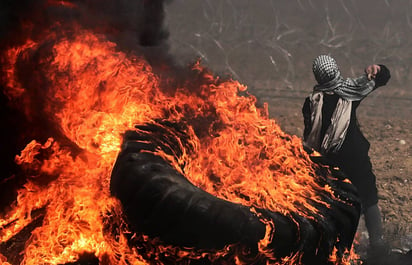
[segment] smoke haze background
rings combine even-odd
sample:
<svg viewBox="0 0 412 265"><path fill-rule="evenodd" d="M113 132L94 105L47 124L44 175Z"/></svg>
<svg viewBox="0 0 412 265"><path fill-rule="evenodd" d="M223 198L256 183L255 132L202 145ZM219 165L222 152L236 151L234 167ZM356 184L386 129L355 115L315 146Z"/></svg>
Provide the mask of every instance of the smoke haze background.
<svg viewBox="0 0 412 265"><path fill-rule="evenodd" d="M300 113L300 106L303 99L311 90L315 82L311 69L312 61L318 54L330 54L336 59L344 76L352 78L363 73L365 67L373 62L387 65L391 71L392 77L387 87L378 89L365 100L365 112L376 112L380 115L400 115L407 120L411 118L412 108L398 109L399 105L408 106L412 101L412 92L409 86L412 76L412 1L398 0L335 1L273 0L176 0L167 6L167 26L170 32L170 51L183 65L196 57L201 58L202 62L220 74L228 74L248 85L250 91L262 101L269 102L274 117L282 115L281 110L275 107L279 104L292 104L294 109ZM295 133L301 136L300 130L290 130L290 133ZM282 99L274 101L273 97L279 97ZM385 107L376 108L383 103Z"/></svg>

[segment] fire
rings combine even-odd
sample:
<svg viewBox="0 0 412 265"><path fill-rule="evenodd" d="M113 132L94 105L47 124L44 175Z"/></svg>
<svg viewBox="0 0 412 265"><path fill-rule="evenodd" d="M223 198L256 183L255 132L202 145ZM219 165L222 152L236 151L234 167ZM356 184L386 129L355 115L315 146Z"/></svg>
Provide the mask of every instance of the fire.
<svg viewBox="0 0 412 265"><path fill-rule="evenodd" d="M30 116L35 104L30 96L34 89L43 96L45 119L55 125L61 135L49 135L49 140L43 143L32 140L15 160L27 173L28 182L19 190L15 205L0 219L0 240L5 243L33 221L34 210L39 210L45 213L41 225L33 230L31 237L26 243L21 264L59 264L76 261L83 252L93 253L99 260L112 264L148 264L139 251L128 244L124 231L116 235L110 234L107 228L114 219L122 225L120 204L109 193L110 173L119 150L123 133L136 125L163 120L185 122L188 126L187 134L195 149L193 154L184 154L179 162L170 160L178 171L184 163L184 173L193 184L220 198L252 207L259 207L287 214L294 212L311 219L320 214L310 201L326 205L320 198L319 194L326 193L333 197L333 191L328 187L317 184L312 162L303 150L300 139L283 132L275 121L269 118L267 106L263 109L256 108L256 100L252 95L242 96L238 94L247 90L245 86L234 80L223 80L209 72L197 62L190 71L191 78L184 81L167 73L163 76L155 73L144 57L119 51L114 43L107 40L104 36L82 29L76 29L76 37L49 34L46 39L52 46L44 48L44 43L31 40L2 54L7 62L5 92L11 101L25 102L23 111ZM20 78L17 60L30 63L27 59L39 50L48 55L34 66L41 82L23 83ZM271 240L269 230L277 228L272 224L267 223L267 235L260 243L259 247L264 253L265 245ZM275 264L298 264L300 253L295 254ZM192 250L173 250L181 255L203 255ZM61 134L81 150L76 152L66 143ZM66 1L51 1L65 5ZM165 245L163 251L172 248ZM168 157L159 151L160 156Z"/></svg>

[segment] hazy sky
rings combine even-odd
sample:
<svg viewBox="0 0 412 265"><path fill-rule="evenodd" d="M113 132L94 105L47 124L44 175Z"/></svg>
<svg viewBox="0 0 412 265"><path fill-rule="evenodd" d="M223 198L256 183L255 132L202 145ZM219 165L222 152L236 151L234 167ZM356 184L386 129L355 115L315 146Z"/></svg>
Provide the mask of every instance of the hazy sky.
<svg viewBox="0 0 412 265"><path fill-rule="evenodd" d="M280 78L288 82L297 82L308 78L312 59L323 52L335 56L345 75L354 75L362 71L364 66L370 63L388 64L393 73L392 85L401 86L411 78L410 66L412 62L412 1L369 0L363 1L326 1L248 0L176 0L167 6L167 21L170 32L171 52L184 62L189 61L194 57L201 57L205 63L220 72L228 72L243 80Z"/></svg>

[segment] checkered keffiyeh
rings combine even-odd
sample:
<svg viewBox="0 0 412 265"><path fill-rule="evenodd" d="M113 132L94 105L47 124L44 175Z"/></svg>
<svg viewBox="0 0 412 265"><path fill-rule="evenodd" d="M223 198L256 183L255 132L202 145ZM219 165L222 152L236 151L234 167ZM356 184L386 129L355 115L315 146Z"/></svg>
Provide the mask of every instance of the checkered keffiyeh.
<svg viewBox="0 0 412 265"><path fill-rule="evenodd" d="M344 79L341 75L337 64L335 60L331 57L327 55L319 55L313 62L313 72L318 83L314 88L314 92L326 92L333 93L338 95L342 98L349 101L353 101L360 100L367 96L371 92L372 92L375 86L375 80L368 80L367 75L365 74L358 78L348 78Z"/></svg>
<svg viewBox="0 0 412 265"><path fill-rule="evenodd" d="M312 69L315 77L319 85L325 85L329 82L330 82L340 77L340 72L337 64L335 60L331 57L327 55L319 55L313 62L313 64Z"/></svg>

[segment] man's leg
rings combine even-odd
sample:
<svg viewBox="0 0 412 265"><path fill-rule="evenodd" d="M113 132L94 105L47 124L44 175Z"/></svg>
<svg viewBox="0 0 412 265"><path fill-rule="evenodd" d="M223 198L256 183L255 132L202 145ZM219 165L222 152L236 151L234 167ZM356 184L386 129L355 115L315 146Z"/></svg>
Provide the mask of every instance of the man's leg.
<svg viewBox="0 0 412 265"><path fill-rule="evenodd" d="M365 209L364 215L365 219L365 224L368 231L369 236L369 240L371 247L377 247L382 246L383 243L384 245L383 236L383 228L381 215L380 210L377 204L375 204Z"/></svg>

